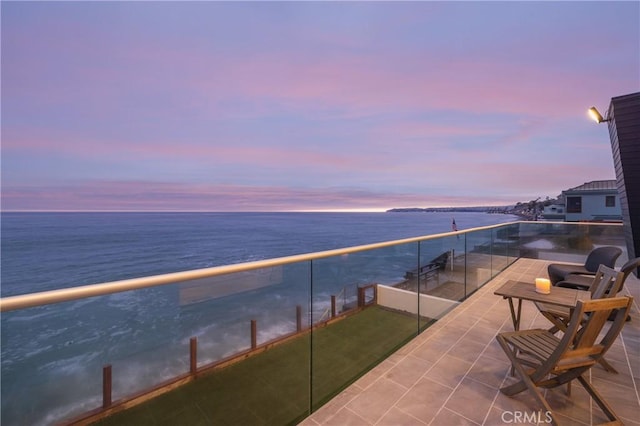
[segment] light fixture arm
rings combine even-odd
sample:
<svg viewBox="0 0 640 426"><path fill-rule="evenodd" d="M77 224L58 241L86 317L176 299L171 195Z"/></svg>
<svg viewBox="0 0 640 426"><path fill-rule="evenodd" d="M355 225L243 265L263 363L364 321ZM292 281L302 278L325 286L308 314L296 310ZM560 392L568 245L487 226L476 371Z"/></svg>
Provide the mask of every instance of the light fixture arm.
<svg viewBox="0 0 640 426"><path fill-rule="evenodd" d="M607 122L611 120L610 117L604 118L603 117L599 112L596 107L593 107L589 108L588 113L592 119L598 123Z"/></svg>

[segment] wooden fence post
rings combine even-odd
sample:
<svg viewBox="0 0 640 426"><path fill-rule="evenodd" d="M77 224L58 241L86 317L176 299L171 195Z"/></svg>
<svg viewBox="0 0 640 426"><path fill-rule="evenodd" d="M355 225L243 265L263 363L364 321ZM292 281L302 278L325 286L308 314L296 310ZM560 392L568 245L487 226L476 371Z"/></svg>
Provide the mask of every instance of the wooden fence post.
<svg viewBox="0 0 640 426"><path fill-rule="evenodd" d="M197 338L193 336L190 340L190 374L195 375L197 371Z"/></svg>
<svg viewBox="0 0 640 426"><path fill-rule="evenodd" d="M252 349L256 349L257 345L257 324L256 320L251 320L251 347Z"/></svg>
<svg viewBox="0 0 640 426"><path fill-rule="evenodd" d="M336 315L336 297L335 295L331 295L331 318L334 318Z"/></svg>
<svg viewBox="0 0 640 426"><path fill-rule="evenodd" d="M103 368L103 408L105 409L111 406L112 402L112 365L105 365Z"/></svg>

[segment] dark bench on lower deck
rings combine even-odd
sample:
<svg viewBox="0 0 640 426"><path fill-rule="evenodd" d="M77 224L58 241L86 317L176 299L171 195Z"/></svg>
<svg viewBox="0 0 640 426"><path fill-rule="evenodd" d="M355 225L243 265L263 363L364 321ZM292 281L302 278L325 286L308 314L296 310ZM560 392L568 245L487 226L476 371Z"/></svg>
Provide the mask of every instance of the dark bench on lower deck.
<svg viewBox="0 0 640 426"><path fill-rule="evenodd" d="M405 273L405 279L410 279L418 277L429 279L430 278L437 275L441 269L443 270L446 266L449 256L449 251L443 253L437 257L427 264L420 267L412 270Z"/></svg>

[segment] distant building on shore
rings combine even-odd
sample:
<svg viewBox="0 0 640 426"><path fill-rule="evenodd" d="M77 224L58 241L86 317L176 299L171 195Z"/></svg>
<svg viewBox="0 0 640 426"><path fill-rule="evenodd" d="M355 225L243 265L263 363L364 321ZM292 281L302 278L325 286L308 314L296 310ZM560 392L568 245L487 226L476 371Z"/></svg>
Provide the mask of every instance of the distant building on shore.
<svg viewBox="0 0 640 426"><path fill-rule="evenodd" d="M565 204L552 204L544 207L542 214L542 218L549 220L565 220Z"/></svg>
<svg viewBox="0 0 640 426"><path fill-rule="evenodd" d="M617 187L616 180L599 180L585 183L576 187L563 191L562 196L564 199L564 220L572 222L579 221L622 221L622 211ZM560 218L559 213L559 209L563 206L556 206L556 219ZM547 217L545 208L544 217L551 219L551 217Z"/></svg>

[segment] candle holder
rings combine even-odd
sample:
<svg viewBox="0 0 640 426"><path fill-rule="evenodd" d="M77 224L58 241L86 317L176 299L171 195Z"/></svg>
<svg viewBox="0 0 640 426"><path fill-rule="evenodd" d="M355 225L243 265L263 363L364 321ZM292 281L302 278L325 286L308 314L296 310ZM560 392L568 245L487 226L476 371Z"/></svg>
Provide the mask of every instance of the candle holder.
<svg viewBox="0 0 640 426"><path fill-rule="evenodd" d="M535 291L542 294L550 294L551 288L551 283L549 279L541 278L536 278L535 281Z"/></svg>

